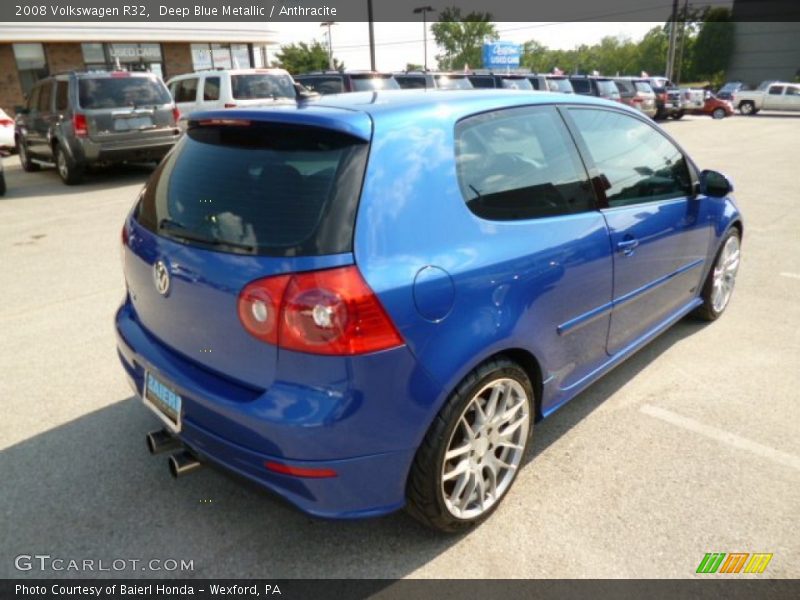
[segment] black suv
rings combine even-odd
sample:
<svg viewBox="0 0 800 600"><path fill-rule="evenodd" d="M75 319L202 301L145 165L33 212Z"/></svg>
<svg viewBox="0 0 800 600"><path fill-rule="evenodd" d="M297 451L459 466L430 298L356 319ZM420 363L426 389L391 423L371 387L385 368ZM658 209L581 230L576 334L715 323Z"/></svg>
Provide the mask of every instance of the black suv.
<svg viewBox="0 0 800 600"><path fill-rule="evenodd" d="M406 71L404 72L397 72L393 74L395 80L402 89L472 89L473 87L466 74L460 73L446 73L414 71Z"/></svg>
<svg viewBox="0 0 800 600"><path fill-rule="evenodd" d="M575 94L589 95L619 102L621 102L621 96L618 88L614 81L608 77L589 75L570 75L569 78Z"/></svg>
<svg viewBox="0 0 800 600"><path fill-rule="evenodd" d="M320 71L293 76L294 80L313 92L324 95L351 92L401 89L394 79L391 73L382 73L370 71Z"/></svg>
<svg viewBox="0 0 800 600"><path fill-rule="evenodd" d="M33 88L24 107L18 107L15 128L16 145L24 171L37 171L42 163L54 163L62 180L69 185L79 183L87 166L129 161L159 161L175 144L181 134L177 126L179 114L163 80L150 73L133 73L125 71L92 71L55 75L39 81Z"/></svg>

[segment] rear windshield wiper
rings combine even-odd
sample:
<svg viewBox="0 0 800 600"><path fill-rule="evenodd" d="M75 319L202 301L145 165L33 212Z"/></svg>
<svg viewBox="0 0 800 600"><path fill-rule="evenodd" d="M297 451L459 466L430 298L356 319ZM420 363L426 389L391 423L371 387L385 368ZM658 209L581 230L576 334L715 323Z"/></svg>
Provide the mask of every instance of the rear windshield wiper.
<svg viewBox="0 0 800 600"><path fill-rule="evenodd" d="M197 242L213 246L224 246L239 249L252 253L256 250L253 246L204 236L180 223L170 219L164 218L159 223L159 231L166 231L173 237L179 238L184 240Z"/></svg>

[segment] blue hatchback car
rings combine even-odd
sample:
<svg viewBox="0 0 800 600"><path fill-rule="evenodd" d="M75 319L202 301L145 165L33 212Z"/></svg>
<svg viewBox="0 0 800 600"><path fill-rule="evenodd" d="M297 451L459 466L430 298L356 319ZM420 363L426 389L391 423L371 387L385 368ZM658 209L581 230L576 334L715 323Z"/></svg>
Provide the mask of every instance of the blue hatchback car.
<svg viewBox="0 0 800 600"><path fill-rule="evenodd" d="M452 91L353 93L295 106L197 113L184 137L154 172L124 224L122 235L126 296L116 316L119 357L136 392L164 423L163 429L147 436L152 453L171 450L170 469L175 477L206 463L223 467L269 488L309 514L351 519L387 513L405 507L423 523L443 531L460 531L486 518L510 489L527 449L534 422L545 417L688 313L712 320L721 315L730 299L739 262L742 222L727 179L715 171L701 171L673 139L640 113L619 104L588 97L509 91Z"/></svg>

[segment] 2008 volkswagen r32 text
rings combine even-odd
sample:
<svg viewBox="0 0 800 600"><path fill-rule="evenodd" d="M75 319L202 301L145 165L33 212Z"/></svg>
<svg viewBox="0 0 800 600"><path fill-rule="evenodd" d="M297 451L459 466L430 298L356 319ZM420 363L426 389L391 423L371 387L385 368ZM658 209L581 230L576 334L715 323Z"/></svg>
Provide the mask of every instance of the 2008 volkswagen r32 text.
<svg viewBox="0 0 800 600"><path fill-rule="evenodd" d="M210 462L268 487L309 514L349 519L384 514L404 507L421 522L443 531L461 531L487 518L509 492L525 456L534 425L688 313L713 321L723 313L731 296L739 263L743 225L726 176L699 168L677 144L647 117L622 105L589 97L500 90L467 92L430 90L346 94L286 107L194 113L184 137L158 167L142 191L121 231L127 295L116 316L119 356L135 390L165 425L147 437L151 451L173 450L169 465L175 477Z"/></svg>

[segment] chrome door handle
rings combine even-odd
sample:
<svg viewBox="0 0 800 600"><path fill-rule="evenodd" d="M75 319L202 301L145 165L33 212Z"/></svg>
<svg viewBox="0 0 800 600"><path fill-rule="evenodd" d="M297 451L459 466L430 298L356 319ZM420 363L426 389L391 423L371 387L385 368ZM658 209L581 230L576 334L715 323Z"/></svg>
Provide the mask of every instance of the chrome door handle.
<svg viewBox="0 0 800 600"><path fill-rule="evenodd" d="M617 247L626 255L631 255L636 247L638 247L639 243L638 239L625 239L617 243Z"/></svg>

